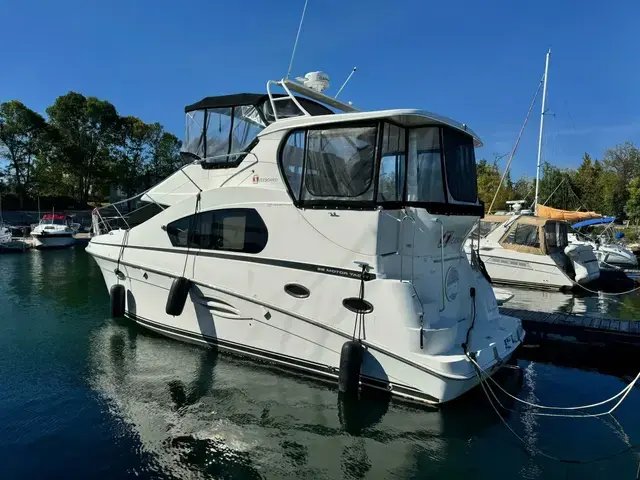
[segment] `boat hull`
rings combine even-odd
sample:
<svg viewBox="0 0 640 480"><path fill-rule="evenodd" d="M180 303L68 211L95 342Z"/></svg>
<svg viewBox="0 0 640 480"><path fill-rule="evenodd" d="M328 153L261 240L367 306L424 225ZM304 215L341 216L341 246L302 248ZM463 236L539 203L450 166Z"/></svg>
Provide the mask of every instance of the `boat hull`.
<svg viewBox="0 0 640 480"><path fill-rule="evenodd" d="M73 234L51 234L47 235L37 234L32 234L33 243L33 247L37 249L54 249L67 248L72 246L77 242Z"/></svg>
<svg viewBox="0 0 640 480"><path fill-rule="evenodd" d="M165 309L168 292L174 277L161 271L114 260L97 254L89 250L101 269L108 289L119 282L126 287L126 316L145 328L173 339L216 348L299 371L304 374L335 382L338 378L341 348L345 342L352 339L351 333L342 332L287 310L252 299L248 296L225 293L225 289L199 282L193 282L184 310L179 317L167 315ZM396 353L373 341L363 340L365 351L360 380L362 385L387 391L406 400L428 404L440 404L456 398L480 383L472 365L463 376L426 367L418 361L425 355L410 351ZM519 330L518 337L491 348L494 356L489 359L490 351L485 352L481 360L483 369L493 374L510 358L524 336L524 332ZM502 317L509 325L520 321L509 317ZM462 355L457 355L456 360L463 363L471 363Z"/></svg>

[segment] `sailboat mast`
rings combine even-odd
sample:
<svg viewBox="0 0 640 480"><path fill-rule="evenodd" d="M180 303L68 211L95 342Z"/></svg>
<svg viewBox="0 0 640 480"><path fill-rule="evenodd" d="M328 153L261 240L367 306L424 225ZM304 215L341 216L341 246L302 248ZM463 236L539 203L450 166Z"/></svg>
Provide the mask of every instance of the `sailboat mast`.
<svg viewBox="0 0 640 480"><path fill-rule="evenodd" d="M538 146L536 179L534 205L534 212L537 216L537 209L539 193L540 167L541 167L542 148L544 124L544 120L546 111L546 106L547 86L549 63L551 54L551 50L550 48L546 55L545 70L544 76L543 91L539 137Z"/></svg>

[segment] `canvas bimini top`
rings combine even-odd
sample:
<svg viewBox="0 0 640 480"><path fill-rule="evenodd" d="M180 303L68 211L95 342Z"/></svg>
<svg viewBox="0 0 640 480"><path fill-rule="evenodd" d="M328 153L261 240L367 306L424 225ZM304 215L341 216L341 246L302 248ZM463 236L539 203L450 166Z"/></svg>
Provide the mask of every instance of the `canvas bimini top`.
<svg viewBox="0 0 640 480"><path fill-rule="evenodd" d="M574 229L578 229L583 227L604 224L608 224L614 222L616 219L616 217L605 217L599 218L586 220L573 224L572 227Z"/></svg>

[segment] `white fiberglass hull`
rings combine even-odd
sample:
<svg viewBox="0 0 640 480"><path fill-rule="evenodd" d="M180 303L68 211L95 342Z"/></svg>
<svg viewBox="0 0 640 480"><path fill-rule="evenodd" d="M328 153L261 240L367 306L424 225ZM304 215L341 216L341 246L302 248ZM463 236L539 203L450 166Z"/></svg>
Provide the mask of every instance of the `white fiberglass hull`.
<svg viewBox="0 0 640 480"><path fill-rule="evenodd" d="M616 267L633 269L638 267L637 257L630 251L625 249L601 248L595 251L602 268L607 268Z"/></svg>
<svg viewBox="0 0 640 480"><path fill-rule="evenodd" d="M497 248L490 251L480 250L481 258L493 283L505 285L554 290L570 289L574 284L550 257L540 256L534 260L525 258L517 252ZM470 255L470 250L466 247L467 255Z"/></svg>
<svg viewBox="0 0 640 480"><path fill-rule="evenodd" d="M182 314L177 317L166 315L165 308L168 291L175 276L159 268L150 268L143 264L146 255L139 252L140 263L120 262L120 279L116 278L117 259L105 254L104 248L92 241L87 248L100 267L108 289L120 282L126 287L126 315L142 326L169 337L191 343L215 346L220 349L291 368L332 381L337 380L341 348L345 342L352 339L352 332L302 315L295 311L257 300L257 294L242 294L202 281L194 281ZM476 372L461 350L455 355L427 355L419 348L421 329L412 329L412 344L403 352L392 351L381 344L372 333L363 340L366 350L361 370L361 384L390 391L395 395L419 403L439 404L456 398L478 384ZM484 369L492 373L508 360L525 335L518 319L499 315L496 308L495 320L490 325L491 331L480 328L472 336L471 346ZM271 287L256 282L257 277L268 278L270 284L286 283L281 277L286 269L269 267L261 277L259 264L247 272L237 261L227 260L223 262L217 261L219 267L206 270L218 272L210 278L226 278L240 274L249 282L250 292L263 292ZM185 265L185 255L148 251L148 259L155 258L154 264L165 267L175 261ZM486 339L489 333L501 335L489 345ZM484 350L474 349L474 342L488 344ZM353 314L349 314L348 323L353 326ZM396 325L396 329L406 331L403 325ZM378 326L372 324L368 329L373 330ZM187 270L193 271L189 260ZM340 279L354 284L354 280ZM386 334L393 335L393 329Z"/></svg>
<svg viewBox="0 0 640 480"><path fill-rule="evenodd" d="M8 243L12 240L12 236L9 230L7 229L0 229L0 244L3 244Z"/></svg>
<svg viewBox="0 0 640 480"><path fill-rule="evenodd" d="M66 248L75 244L77 239L71 234L50 234L44 235L32 233L33 244L34 248L41 249Z"/></svg>

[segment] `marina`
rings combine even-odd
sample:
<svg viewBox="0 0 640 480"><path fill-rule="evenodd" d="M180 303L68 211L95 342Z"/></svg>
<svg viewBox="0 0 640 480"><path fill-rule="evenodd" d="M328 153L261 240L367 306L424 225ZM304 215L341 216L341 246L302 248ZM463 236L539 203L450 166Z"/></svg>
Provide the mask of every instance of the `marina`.
<svg viewBox="0 0 640 480"><path fill-rule="evenodd" d="M0 452L2 478L193 479L442 479L587 480L640 478L640 146L628 64L635 50L626 47L638 13L585 7L581 26L598 22L606 36L587 35L572 25L576 12L566 7L519 9L461 6L412 4L396 10L376 1L334 9L309 0L273 9L251 0L245 5L191 5L181 23L173 4L92 6L86 10L7 8L25 19L7 22L0 36L20 38L3 58L13 75L1 77L0 130ZM189 25L196 18L214 18L217 36ZM529 25L545 24L545 41L525 33ZM426 56L419 35L427 24L430 41ZM28 21L34 33L26 36L15 27ZM292 41L287 69L282 51ZM518 32L505 42L505 26ZM179 70L169 64L182 51ZM523 124L519 121L535 86ZM389 24L404 26L389 36Z"/></svg>
<svg viewBox="0 0 640 480"><path fill-rule="evenodd" d="M0 290L0 428L3 433L0 449L5 478L34 478L45 470L53 477L69 477L69 464L74 464L73 478L322 478L412 478L463 479L471 475L480 480L499 478L599 480L603 478L635 479L638 456L627 452L594 464L562 464L540 457L532 457L506 430L479 388L447 406L436 409L417 408L374 395L365 396L355 405L339 402L337 389L265 365L160 337L128 321L109 318L109 300L99 268L80 245L66 250L33 251L26 255L6 255L0 261L0 276L6 286ZM537 403L566 406L598 402L620 391L638 373L627 355L597 355L568 343L532 342L517 351L514 362L522 371L521 376L506 368L501 383L519 398ZM507 423L534 446L554 456L574 460L592 460L624 450L640 436L640 419L637 414L640 392L637 386L611 418L584 420L536 417L531 407L505 402L514 412L506 412ZM533 293L514 289L513 303L531 310L543 303L552 308L604 317L629 316L640 304L636 294L623 297L624 307L613 301L599 302L597 298L547 292Z"/></svg>

